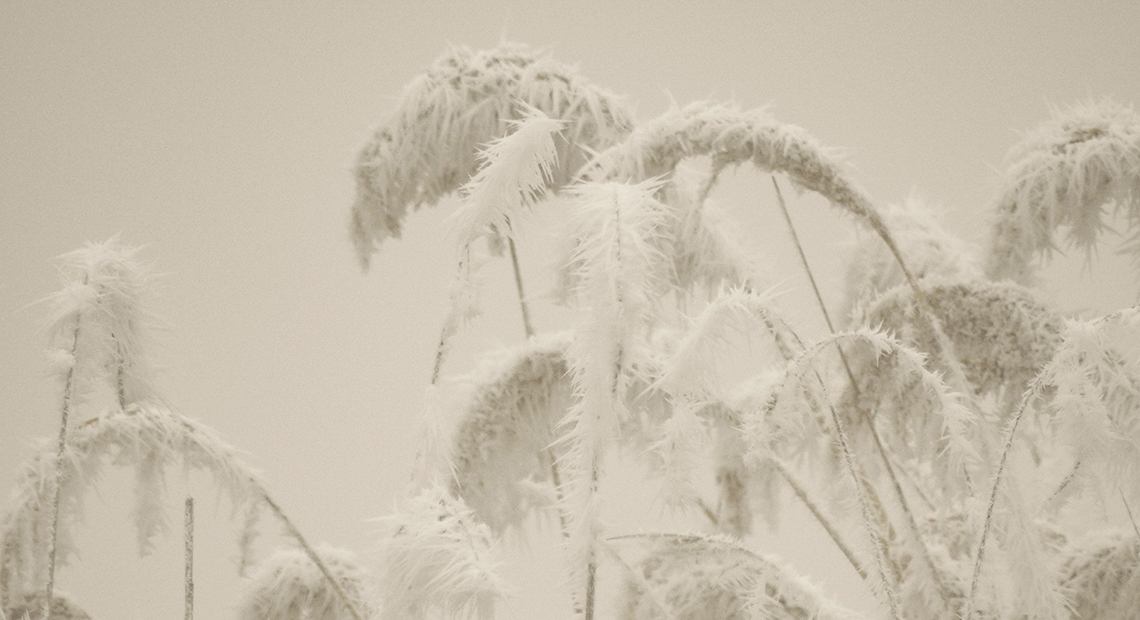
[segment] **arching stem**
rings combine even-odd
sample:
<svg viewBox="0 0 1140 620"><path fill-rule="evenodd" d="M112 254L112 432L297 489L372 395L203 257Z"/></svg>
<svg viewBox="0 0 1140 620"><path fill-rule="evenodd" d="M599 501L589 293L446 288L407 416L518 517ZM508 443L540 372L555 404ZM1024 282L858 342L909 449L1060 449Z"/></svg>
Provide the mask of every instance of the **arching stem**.
<svg viewBox="0 0 1140 620"><path fill-rule="evenodd" d="M924 561L927 566L944 601L949 605L950 593L940 572L933 561L899 481L892 464L871 417L866 410L860 408L882 462L912 535L920 549ZM791 218L776 179L772 175L772 181L782 213L787 224L794 243L830 333L835 334L835 329ZM847 358L841 346L836 341L836 347L852 387L858 397L859 387Z"/></svg>
<svg viewBox="0 0 1140 620"><path fill-rule="evenodd" d="M974 610L976 591L984 556L985 545L990 528L994 509L1004 467L1008 456L1011 450L1016 429L1021 418L1040 387L1040 383L1035 383L1026 390L1017 412L1009 424L1005 443L994 479L974 567L964 620L971 620Z"/></svg>
<svg viewBox="0 0 1140 620"><path fill-rule="evenodd" d="M297 541L308 556L314 563L337 593L348 610L355 620L365 620L350 596L339 581L335 578L326 564L309 544L305 538L283 511L264 489L262 489L262 498L284 525L291 536Z"/></svg>

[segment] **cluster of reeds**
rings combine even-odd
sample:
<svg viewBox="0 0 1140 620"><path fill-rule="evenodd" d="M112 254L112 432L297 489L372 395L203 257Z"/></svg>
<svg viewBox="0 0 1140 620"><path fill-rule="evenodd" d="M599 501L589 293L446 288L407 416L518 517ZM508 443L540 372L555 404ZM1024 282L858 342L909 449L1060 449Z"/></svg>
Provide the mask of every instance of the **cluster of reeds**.
<svg viewBox="0 0 1140 620"><path fill-rule="evenodd" d="M261 563L242 611L242 618L495 617L495 602L509 595L496 571L498 548L508 534L540 521L558 522L574 615L589 620L601 615L597 583L615 567L624 577L619 610L626 619L857 618L787 565L749 546L756 514L775 529L783 495L803 503L892 618L1137 618L1140 601L1140 527L1106 515L1140 505L1140 357L1124 345L1140 326L1138 308L1090 319L1064 316L1029 289L1033 264L1056 245L1059 226L1082 248L1094 242L1106 203L1135 223L1140 186L1140 118L1111 101L1063 112L1011 152L1005 188L994 202L994 232L982 258L939 226L915 200L891 209L879 205L853 181L845 165L811 136L760 111L699 102L636 125L617 99L541 53L506 44L482 53L455 47L408 87L395 110L360 152L352 227L364 266L383 240L398 236L407 211L457 193L462 203L451 222L457 247L457 276L428 391L427 424L411 494L387 523L375 580L342 553L313 550L231 449L201 426L165 408L147 389L133 329L139 324L131 255L108 246L74 257L58 314L57 360L65 386L59 442L31 462L5 524L0 570L1 612L39 605L45 617L84 617L51 603L53 568L74 544L69 526L106 455L138 472L136 519L141 549L164 528L160 480L172 459L212 472L237 506L273 509L300 546ZM806 340L708 198L724 168L745 163L823 196L866 229L850 260L842 319L834 323L815 290L831 333ZM482 252L501 254L509 246L528 339L489 356L471 375L444 378L448 346L474 311ZM567 220L553 295L575 313L568 330L541 334L530 321L515 246L529 211L557 204ZM644 462L666 505L702 516L704 532L615 531L602 519L603 483L618 447ZM98 379L110 386L110 411L79 426L68 420L80 389ZM765 350L763 366L734 386L722 368L743 340ZM699 476L709 476L719 496L703 498ZM798 251L814 288L809 257Z"/></svg>
<svg viewBox="0 0 1140 620"><path fill-rule="evenodd" d="M1008 188L996 201L993 240L982 255L944 230L914 198L902 207L883 208L854 183L842 162L803 130L780 122L764 111L698 102L631 127L613 142L583 163L539 148L538 138L574 141L575 115L531 110L482 154L483 167L467 174L458 230L461 274L473 240L486 235L490 249L523 234L523 215L546 204L565 211L564 247L555 269L555 298L578 313L570 331L543 337L527 322L528 339L464 382L467 399L451 426L453 450L441 451L448 492L500 536L537 513L558 517L576 614L594 617L599 566L611 560L626 568L625 613L630 618L840 617L848 614L745 545L756 513L773 523L785 490L805 504L893 617L1092 617L1093 609L1130 617L1111 587L1092 592L1084 571L1098 570L1117 581L1134 579L1127 544L1101 552L1115 558L1113 568L1084 568L1075 540L1110 526L1089 507L1098 502L1137 503L1137 378L1135 352L1116 350L1098 329L1135 329L1131 315L1089 323L1065 316L1038 298L1023 275L1032 257L1056 246L1053 229L1071 225L1078 243L1090 244L1106 202L1131 215L1136 197L1138 121L1130 110L1111 103L1082 106L1036 133L1011 154ZM851 257L841 329L814 341L804 340L773 298L761 292L759 271L728 232L709 196L724 168L745 163L821 195L868 229ZM613 533L600 518L600 488L608 458L621 445L642 457L667 506L696 509L716 535ZM720 357L745 338L760 338L774 362L735 388L724 383ZM426 171L459 159L480 162L478 150L435 151L453 143L422 143ZM523 182L493 185L499 210L480 205L508 147ZM649 552L633 567L618 540L649 542ZM694 478L711 473L720 497L706 501ZM380 209L401 214L418 200L391 195ZM398 165L365 150L375 166ZM440 350L458 332L445 328ZM468 281L455 303L472 297ZM527 105L508 85L502 94ZM510 45L483 57L515 51Z"/></svg>

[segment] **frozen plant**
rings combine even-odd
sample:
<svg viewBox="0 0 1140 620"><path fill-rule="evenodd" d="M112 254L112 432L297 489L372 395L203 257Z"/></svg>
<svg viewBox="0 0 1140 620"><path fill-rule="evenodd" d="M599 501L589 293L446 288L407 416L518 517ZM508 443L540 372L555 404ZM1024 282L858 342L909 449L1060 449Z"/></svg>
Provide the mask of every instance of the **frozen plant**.
<svg viewBox="0 0 1140 620"><path fill-rule="evenodd" d="M795 568L802 558L775 559L749 536L759 521L775 530L782 501L801 502L880 605L868 618L1121 620L1137 618L1140 535L1131 507L1140 506L1140 357L1129 346L1140 326L1140 308L1094 317L1069 317L1037 296L1032 271L1065 234L1078 248L1093 248L1111 207L1136 235L1140 191L1140 122L1131 108L1107 101L1059 113L1011 151L987 246L977 252L942 228L915 199L888 209L862 188L835 150L763 110L713 102L690 103L639 124L617 98L546 55L507 42L487 52L454 47L411 84L359 153L350 229L364 267L414 210L456 196L460 203L445 233L455 240L456 274L428 385L423 438L408 495L383 522L377 571L366 571L344 554L314 550L231 448L199 424L171 410L150 390L140 338L147 281L132 252L108 243L71 255L57 305L52 358L63 385L59 439L29 462L2 527L0 609L54 613L53 571L73 556L76 514L101 465L110 459L137 472L135 519L141 551L166 530L161 480L171 463L207 470L247 516L242 546L249 546L261 509L279 517L298 547L262 561L242 606L242 618L466 619L502 617L511 589L499 572L502 545L527 535L555 535L561 542L568 615L585 620L607 616L603 593L618 591L617 613L626 620L857 619ZM791 233L829 331L810 335L776 295L714 195L722 172L744 164L762 174L765 191L748 208L781 208ZM848 262L842 318L832 321L779 189L786 183L824 198L862 230ZM509 250L526 340L490 351L476 369L453 373L448 348L478 312L479 272ZM666 507L688 520L684 531L661 532L653 521L621 528L605 520L613 468L633 458ZM542 209L559 209L563 226L549 296L526 296L517 246ZM534 325L528 307L548 300L565 306L564 325ZM74 413L94 408L101 412L78 424Z"/></svg>

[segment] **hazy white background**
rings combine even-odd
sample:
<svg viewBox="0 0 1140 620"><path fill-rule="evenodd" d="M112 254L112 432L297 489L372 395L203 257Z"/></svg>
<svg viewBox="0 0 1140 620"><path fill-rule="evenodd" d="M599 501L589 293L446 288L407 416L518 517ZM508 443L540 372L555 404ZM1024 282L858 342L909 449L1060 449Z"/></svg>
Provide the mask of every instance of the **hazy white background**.
<svg viewBox="0 0 1140 620"><path fill-rule="evenodd" d="M390 512L409 478L417 416L443 314L452 253L442 221L455 202L411 216L403 241L387 244L368 275L360 273L347 236L354 154L406 84L452 43L485 49L504 37L548 49L595 83L627 96L643 120L695 99L735 99L743 108L767 105L776 118L802 126L828 145L845 147L861 182L882 204L902 200L913 188L951 214L945 221L958 235L980 241L1002 157L1021 132L1048 118L1049 107L1105 95L1140 103L1140 4L1133 2L948 3L946 9L911 3L627 2L65 2L0 1L0 491L11 487L32 438L57 432L59 387L46 377L40 300L59 286L52 257L117 233L163 274L153 308L167 323L152 339L159 389L181 411L214 427L247 453L280 503L310 538L355 550L371 564L376 526L367 520ZM131 499L129 477L111 475L90 500L89 528L79 536L84 561L61 572L59 585L97 619L179 617L182 603L180 540L170 539L149 559L137 561L127 517ZM716 196L740 222L741 236L770 263L771 281L787 291L789 311L809 334L822 329L772 203L769 179L742 171ZM199 499L197 618L229 618L241 586L233 570L234 529L204 480L189 485ZM753 548L782 554L852 607L869 608L865 590L802 514L791 512L779 536L760 536ZM447 372L464 372L478 350L522 339L507 263L489 266L486 318L466 332ZM850 223L817 199L792 200L797 225L826 288L837 292ZM502 606L502 619L570 616L556 563L544 561L536 573L518 569L527 555L511 553L519 595ZM1095 283L1057 299L1067 307L1117 308L1134 300L1137 280L1108 251L1094 267ZM531 238L521 248L529 287L538 297L547 285L543 241ZM1055 288L1075 282L1081 264L1075 259L1051 272ZM538 329L555 329L565 317L539 306ZM613 516L615 530L641 519L644 505ZM531 542L535 554L552 553L546 536ZM176 474L169 489L178 503L185 489Z"/></svg>

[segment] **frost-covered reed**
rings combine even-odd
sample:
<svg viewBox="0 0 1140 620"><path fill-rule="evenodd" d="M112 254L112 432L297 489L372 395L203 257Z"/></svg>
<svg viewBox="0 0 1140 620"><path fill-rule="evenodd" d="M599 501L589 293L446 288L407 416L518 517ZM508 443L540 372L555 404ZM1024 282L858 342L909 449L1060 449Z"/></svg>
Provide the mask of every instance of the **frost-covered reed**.
<svg viewBox="0 0 1140 620"><path fill-rule="evenodd" d="M92 243L61 257L60 272L64 287L47 299L51 306L49 361L65 386L64 407L72 408L89 397L96 398L109 391L120 407L143 399L153 394L145 350L146 329L155 321L146 309L146 298L150 290L152 277L148 268L137 259L139 249L121 245L114 238L104 243Z"/></svg>
<svg viewBox="0 0 1140 620"><path fill-rule="evenodd" d="M380 520L386 528L380 551L383 567L379 578L376 605L381 620L409 619L414 620L440 616L492 620L496 602L504 596L504 585L496 572L499 562L489 528L476 520L475 515L463 502L439 487L428 487L406 501L399 511Z"/></svg>
<svg viewBox="0 0 1140 620"><path fill-rule="evenodd" d="M982 272L974 249L945 229L936 218L933 210L913 194L901 203L889 205L883 212L884 223L892 233L916 278L921 279L929 276L942 281L973 281L981 279ZM844 296L838 315L840 325L850 322L861 308L872 303L882 294L907 282L898 262L878 236L860 235L848 258L844 283Z"/></svg>
<svg viewBox="0 0 1140 620"><path fill-rule="evenodd" d="M1035 262L1056 247L1060 229L1083 249L1097 241L1110 206L1140 235L1140 122L1132 109L1109 102L1079 106L1044 125L1012 151L983 270L967 245L942 228L914 199L881 212L836 156L803 131L759 111L702 102L675 109L636 127L620 101L544 55L505 43L482 53L454 47L406 89L391 115L360 152L352 217L354 240L365 267L383 240L398 236L407 212L458 191L462 203L451 219L459 267L427 397L423 440L409 494L383 522L377 578L343 552L313 549L235 451L207 429L162 404L149 387L141 336L148 279L133 251L108 242L65 257L65 289L54 298L52 361L64 386L59 441L27 462L0 536L0 620L19 614L85 618L52 594L55 557L71 560L84 493L109 461L137 473L133 515L141 552L165 529L164 472L174 464L210 472L246 520L241 532L243 576L262 509L275 513L299 547L262 560L241 604L241 618L492 619L509 590L498 572L501 541L552 514L558 518L572 612L582 620L602 616L606 557L626 568L618 614L626 620L856 619L786 565L752 548L748 534L758 514L775 530L786 493L806 507L893 619L1135 619L1140 601L1140 527L1124 528L1108 507L1140 505L1140 309L1087 319L1066 318L1029 288ZM722 171L741 164L788 176L797 187L819 193L875 233L858 241L848 264L844 330L805 339L775 297L761 292L761 277L710 196ZM482 262L510 246L527 341L492 352L466 377L440 379L449 337L478 310L476 277ZM619 446L644 464L666 507L696 508L710 534L636 532L609 537L602 516L607 459ZM554 192L566 214L555 294L569 316L569 331L538 334L529 317L514 241L529 211ZM729 377L720 359L757 333L772 354L749 359L745 378ZM80 425L72 414L80 410L103 411ZM627 561L630 540L642 543L638 559Z"/></svg>
<svg viewBox="0 0 1140 620"><path fill-rule="evenodd" d="M498 533L512 526L521 526L533 512L556 504L554 472L558 471L555 457L563 451L555 449L556 428L570 404L570 372L566 357L571 338L570 332L536 337L522 346L486 359L480 370L466 380L471 383L470 395L453 439L451 490L461 497L479 519Z"/></svg>
<svg viewBox="0 0 1140 620"><path fill-rule="evenodd" d="M1067 110L1055 109L1052 119L1033 130L1007 154L1003 187L993 206L993 222L984 271L993 280L1010 279L1023 284L1032 284L1035 258L1049 256L1058 246L1058 230L1065 230L1068 244L1090 253L1097 239L1108 227L1104 214L1113 212L1124 218L1132 236L1125 247L1131 254L1140 255L1140 124L1140 116L1131 107L1108 100L1078 104Z"/></svg>
<svg viewBox="0 0 1140 620"><path fill-rule="evenodd" d="M655 620L661 618L673 618L677 620L745 620L749 618L769 618L773 620L796 620L810 618L822 620L855 620L860 617L829 600L815 586L774 557L760 555L727 538L697 534L663 534L642 536L650 551L635 568L635 578L627 579L621 606L621 619L626 620Z"/></svg>
<svg viewBox="0 0 1140 620"><path fill-rule="evenodd" d="M251 580L247 583L238 608L238 619L243 620L349 620L353 617L341 597L304 550L297 548L281 548L260 563ZM316 550L331 573L358 608L371 617L373 612L369 607L373 595L370 589L371 580L367 571L359 565L353 554L347 551L320 545Z"/></svg>
<svg viewBox="0 0 1140 620"><path fill-rule="evenodd" d="M456 190L477 173L479 148L508 133L509 122L524 117L528 108L538 109L550 118L565 123L562 135L556 142L558 167L551 170L554 186L566 184L593 150L605 149L632 130L632 117L618 97L587 82L569 67L519 44L505 43L491 50L475 52L465 47L452 47L406 88L386 122L378 128L359 154L356 167L357 193L352 215L352 235L362 264L367 267L374 252L388 237L398 237L408 210L431 205Z"/></svg>
<svg viewBox="0 0 1140 620"><path fill-rule="evenodd" d="M57 554L59 567L77 556L76 527L81 521L87 490L93 486L109 463L134 469L136 482L132 515L140 554L149 553L156 536L169 531L164 474L168 467L178 466L210 473L216 485L226 492L235 510L261 499L262 489L258 475L240 460L236 450L207 428L158 404L147 402L130 406L126 411L113 411L83 423L70 434L64 453ZM40 591L46 583L50 517L42 508L50 505L54 489L54 451L46 448L27 462L18 482L11 509L4 518L0 552L0 594L7 600Z"/></svg>
<svg viewBox="0 0 1140 620"><path fill-rule="evenodd" d="M1062 587L1069 592L1068 603L1071 607L1073 618L1084 619L1124 620L1135 617L1140 605L1140 538L1134 529L1114 529L1098 531L1071 545L1065 550Z"/></svg>

